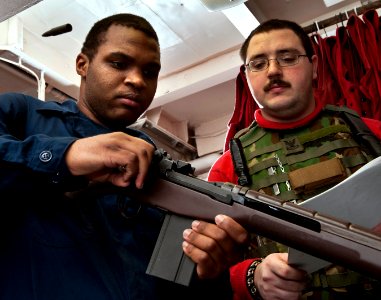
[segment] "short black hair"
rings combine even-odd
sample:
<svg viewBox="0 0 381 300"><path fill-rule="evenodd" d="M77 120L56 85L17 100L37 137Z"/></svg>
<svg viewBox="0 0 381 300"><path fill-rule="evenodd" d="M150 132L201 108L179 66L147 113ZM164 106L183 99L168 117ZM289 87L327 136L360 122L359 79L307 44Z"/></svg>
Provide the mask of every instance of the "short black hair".
<svg viewBox="0 0 381 300"><path fill-rule="evenodd" d="M287 20L275 19L271 19L264 22L254 29L246 39L242 45L239 54L244 63L246 63L247 50L251 39L254 35L267 32L274 30L289 29L293 31L299 38L306 52L307 57L311 62L311 58L314 54L313 47L309 36L300 25L294 22Z"/></svg>
<svg viewBox="0 0 381 300"><path fill-rule="evenodd" d="M140 16L132 14L126 13L120 13L107 17L96 22L92 27L88 33L82 47L81 52L87 56L91 60L97 52L98 48L104 41L104 37L107 31L111 25L120 25L133 28L140 31L144 33L149 37L154 39L159 45L159 41L156 32L150 23L144 18Z"/></svg>

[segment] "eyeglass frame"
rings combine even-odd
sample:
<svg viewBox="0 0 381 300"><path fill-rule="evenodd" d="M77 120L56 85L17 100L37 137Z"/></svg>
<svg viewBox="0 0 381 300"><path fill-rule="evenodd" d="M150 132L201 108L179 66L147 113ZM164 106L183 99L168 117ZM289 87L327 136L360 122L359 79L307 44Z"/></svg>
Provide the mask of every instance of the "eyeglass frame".
<svg viewBox="0 0 381 300"><path fill-rule="evenodd" d="M293 56L294 54L297 58L295 62L296 63L289 64L284 66L283 64L282 66L278 59L281 57L279 57L273 58L261 57L261 59L266 60L267 64L263 69L259 70L254 70L250 67L250 63L251 63L255 60L251 60L244 66L251 72L259 72L267 70L269 68L271 59L272 60L274 60L277 62L278 66L283 67L281 68L293 66L298 64L300 60L300 57L306 57L309 59L310 59L308 55L306 54L298 54L292 53ZM258 59L260 58L255 58ZM289 52L288 54L290 54Z"/></svg>

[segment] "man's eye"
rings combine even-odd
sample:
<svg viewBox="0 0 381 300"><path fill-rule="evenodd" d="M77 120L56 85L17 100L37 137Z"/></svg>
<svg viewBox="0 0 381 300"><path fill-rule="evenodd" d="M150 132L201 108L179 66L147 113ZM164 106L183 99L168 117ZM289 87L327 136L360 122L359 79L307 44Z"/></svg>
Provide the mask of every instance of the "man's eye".
<svg viewBox="0 0 381 300"><path fill-rule="evenodd" d="M160 72L156 69L147 69L143 71L145 77L150 78L157 78L159 73Z"/></svg>
<svg viewBox="0 0 381 300"><path fill-rule="evenodd" d="M115 68L118 69L124 69L126 67L126 63L118 61L114 61L112 63L111 61L111 65Z"/></svg>
<svg viewBox="0 0 381 300"><path fill-rule="evenodd" d="M254 67L256 69L260 69L265 67L266 65L266 61L264 60L260 60L256 61L252 61L252 67Z"/></svg>
<svg viewBox="0 0 381 300"><path fill-rule="evenodd" d="M284 55L278 58L278 59L286 63L294 62L297 58L297 56L293 55Z"/></svg>

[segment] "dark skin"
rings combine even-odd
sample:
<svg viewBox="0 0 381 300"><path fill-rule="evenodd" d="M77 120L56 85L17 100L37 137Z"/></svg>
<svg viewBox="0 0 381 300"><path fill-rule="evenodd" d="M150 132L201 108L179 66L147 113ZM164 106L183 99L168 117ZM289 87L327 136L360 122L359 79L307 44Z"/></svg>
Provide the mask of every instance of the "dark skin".
<svg viewBox="0 0 381 300"><path fill-rule="evenodd" d="M155 95L160 67L160 48L156 41L135 29L119 25L111 25L106 34L104 41L99 47L91 60L84 53L80 53L76 60L76 69L81 78L79 99L77 104L81 112L95 122L111 129L116 132L79 139L70 146L66 153L66 164L73 175L87 177L90 181L103 182L109 182L116 186L125 187L133 183L137 188L142 188L154 153L154 147L150 144L141 139L130 136L122 132L125 127L135 122L142 113L149 107ZM241 243L246 237L246 232L229 218L219 218L216 219L220 227L204 222L194 222L191 232L186 231L184 235L184 251L197 265L197 272L200 278L214 278L234 262L238 261L237 250L237 238ZM120 171L120 166L126 166L125 171Z"/></svg>

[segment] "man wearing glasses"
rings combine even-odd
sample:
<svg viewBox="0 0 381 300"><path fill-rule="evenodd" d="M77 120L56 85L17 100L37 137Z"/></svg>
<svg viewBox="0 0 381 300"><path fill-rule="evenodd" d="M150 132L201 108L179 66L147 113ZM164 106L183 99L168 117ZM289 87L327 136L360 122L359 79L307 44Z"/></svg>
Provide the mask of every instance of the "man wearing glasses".
<svg viewBox="0 0 381 300"><path fill-rule="evenodd" d="M260 108L254 112L253 122L249 127L238 132L232 141L237 145L240 153L226 151L214 164L209 174L208 181L230 182L247 186L252 189L290 201L299 203L331 187L351 174L377 155L371 148L364 148L351 131L349 121L344 117L348 108L328 107L314 98L313 81L317 79L317 57L314 53L309 37L300 26L293 22L282 20L269 20L253 30L240 49L240 55L246 67L245 75L252 95ZM332 265L310 276L303 271L292 267L287 262L288 256L283 245L259 236L253 236L250 258L231 268L231 280L235 294L235 299L300 299L304 294L303 299L381 299L378 283L371 279L348 270L343 267ZM377 136L374 140L378 144L380 137L380 122L362 118ZM299 185L297 179L302 176L307 184ZM351 111L358 121L362 122L356 113ZM310 278L316 283L310 288ZM319 172L323 168L333 172ZM332 170L342 170L339 175ZM242 174L247 177L242 182Z"/></svg>

